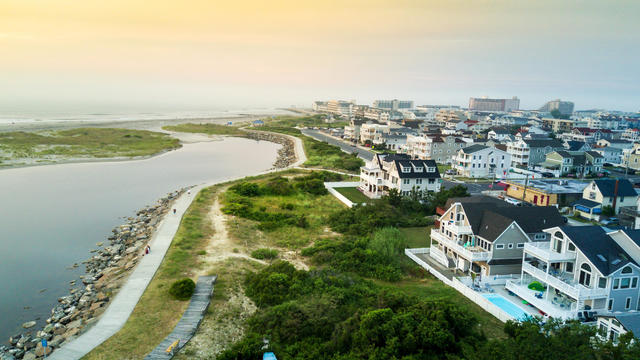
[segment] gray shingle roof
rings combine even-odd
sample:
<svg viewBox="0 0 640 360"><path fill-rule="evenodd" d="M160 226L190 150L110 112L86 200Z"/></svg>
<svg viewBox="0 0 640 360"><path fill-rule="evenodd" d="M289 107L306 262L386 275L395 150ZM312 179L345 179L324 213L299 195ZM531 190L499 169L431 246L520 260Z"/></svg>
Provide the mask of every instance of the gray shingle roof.
<svg viewBox="0 0 640 360"><path fill-rule="evenodd" d="M636 264L626 252L599 226L562 226L561 229L584 255L588 258L591 263L597 267L600 272L606 276L614 272L630 263Z"/></svg>
<svg viewBox="0 0 640 360"><path fill-rule="evenodd" d="M483 145L475 144L470 146L469 146L462 149L463 152L468 154L483 150L487 148L487 146Z"/></svg>
<svg viewBox="0 0 640 360"><path fill-rule="evenodd" d="M610 197L614 196L615 189L615 185L616 181L619 181L618 186L618 196L637 196L637 194L631 183L626 179L602 179L600 180L594 180L595 184L603 195L603 196Z"/></svg>
<svg viewBox="0 0 640 360"><path fill-rule="evenodd" d="M523 139L524 142L531 148L539 148L549 146L553 148L557 148L561 149L564 148L562 143L560 140L554 139L533 139L531 140L527 139Z"/></svg>
<svg viewBox="0 0 640 360"><path fill-rule="evenodd" d="M400 179L409 178L441 178L440 174L438 170L436 162L433 160L394 160L396 167L398 170L398 175ZM410 168L410 172L402 172L401 169L402 166ZM427 167L431 167L435 169L435 172L427 172ZM423 171L419 172L415 171L415 167L422 167Z"/></svg>

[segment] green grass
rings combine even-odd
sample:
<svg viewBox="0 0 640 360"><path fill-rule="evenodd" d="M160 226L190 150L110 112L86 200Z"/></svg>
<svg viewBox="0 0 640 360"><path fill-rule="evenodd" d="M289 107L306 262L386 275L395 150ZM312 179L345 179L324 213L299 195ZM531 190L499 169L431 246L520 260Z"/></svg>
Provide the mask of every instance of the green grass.
<svg viewBox="0 0 640 360"><path fill-rule="evenodd" d="M435 300L439 300L455 304L471 312L478 318L481 331L489 338L497 338L506 337L503 330L504 326L502 322L451 287L446 285L431 275L427 275L427 277L420 279L414 278L392 283L376 280L377 284L387 288L399 290L409 295L417 296L422 299Z"/></svg>
<svg viewBox="0 0 640 360"><path fill-rule="evenodd" d="M408 228L400 228L400 230L407 238L407 243L409 248L425 248L430 246L430 229L433 227L412 227Z"/></svg>
<svg viewBox="0 0 640 360"><path fill-rule="evenodd" d="M373 200L366 196L360 191L355 187L338 187L333 189L337 190L336 191L344 196L349 200L355 203L367 203Z"/></svg>
<svg viewBox="0 0 640 360"><path fill-rule="evenodd" d="M161 265L122 329L87 355L82 359L141 359L161 342L173 329L181 317L189 302L176 300L169 295L169 288L174 281L187 277L194 277L194 272L203 266L200 254L213 232L211 225L208 219L208 212L215 198L217 187L202 189L185 214L175 237Z"/></svg>
<svg viewBox="0 0 640 360"><path fill-rule="evenodd" d="M213 135L243 136L247 133L243 131L238 127L234 126L215 124L203 124L187 123L183 124L163 126L162 129L169 131L181 132L196 133L203 133Z"/></svg>
<svg viewBox="0 0 640 360"><path fill-rule="evenodd" d="M53 157L99 158L149 156L160 152L180 148L179 140L163 133L141 130L102 128L78 128L49 132L25 132L21 131L0 133L0 151L5 153L4 160L14 160Z"/></svg>
<svg viewBox="0 0 640 360"><path fill-rule="evenodd" d="M439 170L440 174L444 174L447 170L451 169L451 165L447 164L437 164L438 172Z"/></svg>

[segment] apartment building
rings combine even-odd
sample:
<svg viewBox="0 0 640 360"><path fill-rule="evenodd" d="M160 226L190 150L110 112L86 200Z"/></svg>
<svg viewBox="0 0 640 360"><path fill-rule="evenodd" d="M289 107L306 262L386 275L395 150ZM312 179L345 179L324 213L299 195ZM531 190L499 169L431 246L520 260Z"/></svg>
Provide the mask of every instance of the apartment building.
<svg viewBox="0 0 640 360"><path fill-rule="evenodd" d="M578 151L570 151L563 150L559 151L554 151L547 154L545 161L538 164L537 167L544 171L548 171L553 173L557 176L564 176L568 174L574 174L579 177L581 177L593 173L598 173L602 171L602 167L604 163L602 155L594 151L588 151L584 152Z"/></svg>
<svg viewBox="0 0 640 360"><path fill-rule="evenodd" d="M511 162L510 166L513 167L527 168L529 165L529 158L530 150L528 144L522 140L517 141L512 141L507 143L507 151L511 156Z"/></svg>
<svg viewBox="0 0 640 360"><path fill-rule="evenodd" d="M327 111L332 114L347 118L351 118L353 114L353 108L356 104L355 105L355 100L346 101L342 100L329 100L327 103Z"/></svg>
<svg viewBox="0 0 640 360"><path fill-rule="evenodd" d="M429 135L424 134L420 135L407 135L406 145L402 151L407 154L413 159L432 160L442 164L450 164L454 155L461 149L471 144L459 137L453 136L449 136Z"/></svg>
<svg viewBox="0 0 640 360"><path fill-rule="evenodd" d="M594 311L598 313L623 312L640 309L638 280L640 276L640 230L621 230L606 232L601 226L555 226L544 230L548 234L549 240L524 244L520 279L507 281L505 288L535 307L542 313L556 318L567 319L579 318L586 311Z"/></svg>
<svg viewBox="0 0 640 360"><path fill-rule="evenodd" d="M495 111L498 112L506 112L515 111L519 109L520 100L515 96L510 99L498 99L482 97L483 98L470 98L469 103L469 109L471 110L487 112Z"/></svg>
<svg viewBox="0 0 640 360"><path fill-rule="evenodd" d="M459 149L453 160L453 167L459 175L472 178L493 177L491 176L502 177L509 171L511 163L511 155L505 151L493 147L489 147L484 145L475 144L461 149Z"/></svg>
<svg viewBox="0 0 640 360"><path fill-rule="evenodd" d="M542 118L542 127L551 129L555 133L570 132L573 127L586 127L587 122L580 120L564 119L546 118Z"/></svg>
<svg viewBox="0 0 640 360"><path fill-rule="evenodd" d="M559 110L560 114L567 115L572 115L574 108L574 103L569 101L563 101L559 99L549 101L542 106L538 111L547 112L551 112L555 110Z"/></svg>
<svg viewBox="0 0 640 360"><path fill-rule="evenodd" d="M372 105L375 108L390 110L397 111L405 110L409 110L414 108L414 101L410 101L394 99L392 100L375 100Z"/></svg>
<svg viewBox="0 0 640 360"><path fill-rule="evenodd" d="M412 160L407 154L377 154L374 158L364 166L361 169L359 189L367 196L371 198L378 198L388 193L389 189L395 189L402 195L408 196L412 191L425 191L436 192L440 191L441 183L440 179L441 177L434 160Z"/></svg>
<svg viewBox="0 0 640 360"><path fill-rule="evenodd" d="M469 120L465 112L460 110L446 109L441 109L436 113L435 118L436 121L442 124L446 124L448 122L453 120L458 121L464 121Z"/></svg>
<svg viewBox="0 0 640 360"><path fill-rule="evenodd" d="M548 235L542 231L546 228L563 224L563 220L556 207L517 207L495 198L484 196L475 196L464 198L454 198L447 201L446 210L430 231L431 242L429 256L447 268L453 268L486 276L517 273L521 271L522 253L525 244L535 241L545 241Z"/></svg>

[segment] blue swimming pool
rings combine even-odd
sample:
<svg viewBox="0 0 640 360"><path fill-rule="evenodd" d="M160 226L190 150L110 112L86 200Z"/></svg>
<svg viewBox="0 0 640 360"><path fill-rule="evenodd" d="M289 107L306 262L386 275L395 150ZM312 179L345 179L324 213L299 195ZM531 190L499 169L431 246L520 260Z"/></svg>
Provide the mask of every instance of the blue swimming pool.
<svg viewBox="0 0 640 360"><path fill-rule="evenodd" d="M525 320L530 315L523 310L515 304L498 294L483 294L483 298L484 297L494 304L500 308L515 319L520 320Z"/></svg>

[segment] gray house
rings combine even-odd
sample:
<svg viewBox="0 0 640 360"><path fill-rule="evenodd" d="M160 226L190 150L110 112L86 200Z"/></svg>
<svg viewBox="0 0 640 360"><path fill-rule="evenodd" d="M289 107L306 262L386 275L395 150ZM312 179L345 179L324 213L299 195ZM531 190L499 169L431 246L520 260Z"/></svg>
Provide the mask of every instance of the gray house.
<svg viewBox="0 0 640 360"><path fill-rule="evenodd" d="M552 237L549 241L525 244L523 251L522 270L520 279L507 281L506 289L538 308L540 312L550 316L567 319L580 317L586 311L593 311L599 314L622 311L623 312L640 309L640 288L639 284L640 274L640 230L620 230L608 232L598 226L560 226L544 230Z"/></svg>
<svg viewBox="0 0 640 360"><path fill-rule="evenodd" d="M431 230L431 243L429 255L436 261L449 268L454 268L467 272L472 272L483 276L518 273L522 262L522 251L526 243L548 240L548 236L542 229L563 224L563 220L555 206L517 207L495 198L484 196L448 199L447 208Z"/></svg>
<svg viewBox="0 0 640 360"><path fill-rule="evenodd" d="M528 145L529 149L529 166L536 165L545 161L546 159L546 154L556 151L564 150L563 144L560 140L554 139L526 139L526 138L522 140Z"/></svg>

